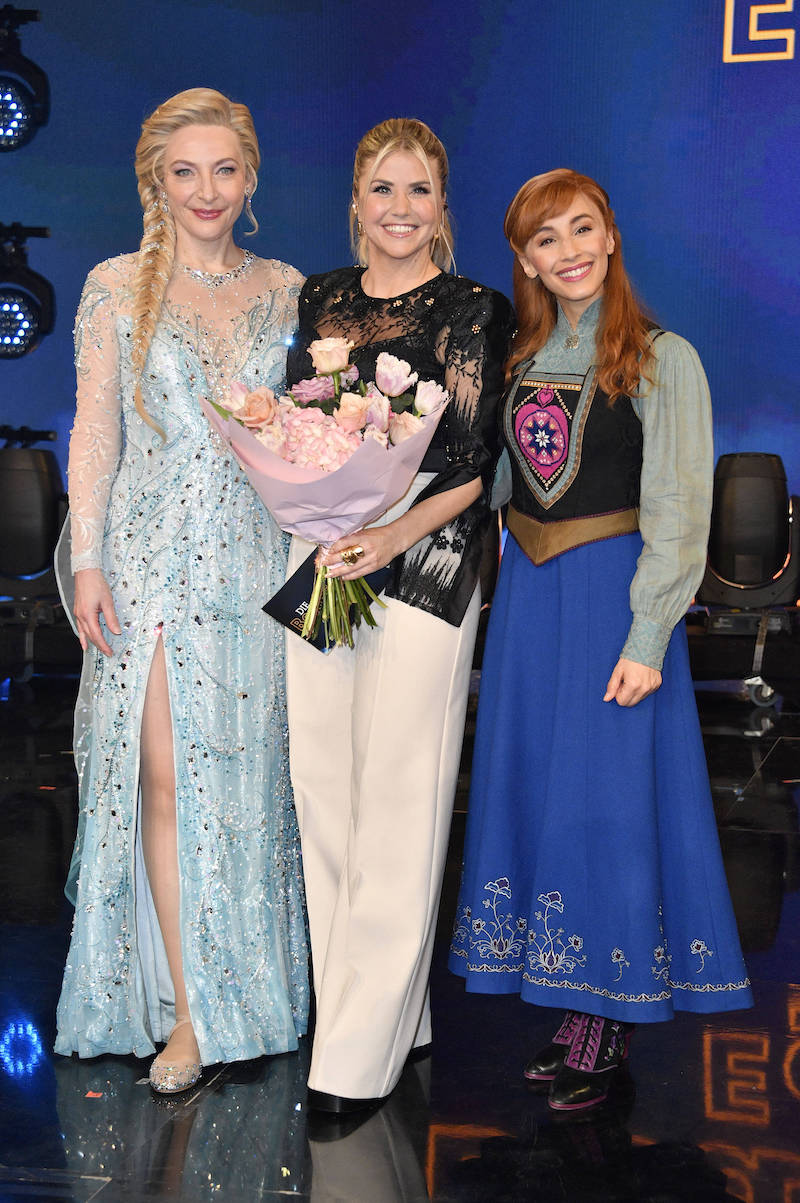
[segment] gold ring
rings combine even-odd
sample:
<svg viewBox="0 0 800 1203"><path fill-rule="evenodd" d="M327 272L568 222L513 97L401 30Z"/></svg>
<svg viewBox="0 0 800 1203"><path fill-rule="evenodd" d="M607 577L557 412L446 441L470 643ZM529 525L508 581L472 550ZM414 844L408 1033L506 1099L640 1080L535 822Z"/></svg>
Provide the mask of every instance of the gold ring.
<svg viewBox="0 0 800 1203"><path fill-rule="evenodd" d="M363 548L354 546L343 549L341 553L341 560L346 564L350 566L354 565L360 556L364 554Z"/></svg>

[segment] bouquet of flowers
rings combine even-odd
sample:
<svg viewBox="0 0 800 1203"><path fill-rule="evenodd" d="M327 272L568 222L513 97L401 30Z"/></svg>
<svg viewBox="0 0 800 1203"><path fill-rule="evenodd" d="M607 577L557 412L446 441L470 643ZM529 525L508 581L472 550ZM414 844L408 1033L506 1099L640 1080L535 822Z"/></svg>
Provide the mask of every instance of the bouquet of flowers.
<svg viewBox="0 0 800 1203"><path fill-rule="evenodd" d="M309 348L315 373L278 399L266 386L250 391L235 381L224 404L200 397L201 406L213 427L231 447L253 486L282 529L324 547L369 524L404 495L423 458L448 399L447 392L433 381L420 381L408 363L384 352L378 355L374 382L364 382L348 359L353 343L339 337L314 341ZM322 623L326 644L353 646L352 624L376 625L369 604L380 601L364 577L349 581L329 577L325 565L317 565L313 588L303 623L302 636L315 639Z"/></svg>

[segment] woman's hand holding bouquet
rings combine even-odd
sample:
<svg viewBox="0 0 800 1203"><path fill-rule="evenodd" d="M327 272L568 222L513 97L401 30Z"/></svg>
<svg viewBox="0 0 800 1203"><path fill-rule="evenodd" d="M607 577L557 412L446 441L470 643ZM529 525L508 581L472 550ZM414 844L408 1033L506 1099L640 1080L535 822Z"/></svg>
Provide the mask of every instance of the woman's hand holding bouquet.
<svg viewBox="0 0 800 1203"><path fill-rule="evenodd" d="M364 383L348 357L353 344L338 337L314 341L308 349L317 374L278 398L264 385L250 391L235 381L224 403L201 398L201 405L215 429L229 443L261 498L284 530L319 544L322 549L367 526L404 495L422 459L449 397L434 381L420 381L407 363L383 352L377 357L375 382ZM338 573L357 566L370 572L393 559L391 536L364 531L365 548L358 543L339 550L339 563L346 567L329 572L329 566L318 558L317 573L302 632L306 638L314 637L323 622L329 644L353 646L352 623L376 625L369 606L378 599L362 575L340 579Z"/></svg>

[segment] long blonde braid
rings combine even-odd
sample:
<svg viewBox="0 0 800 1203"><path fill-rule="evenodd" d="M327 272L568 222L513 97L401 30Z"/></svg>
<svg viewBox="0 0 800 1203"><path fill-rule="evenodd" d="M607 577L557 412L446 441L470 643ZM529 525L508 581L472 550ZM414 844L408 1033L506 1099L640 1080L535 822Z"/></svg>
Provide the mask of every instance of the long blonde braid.
<svg viewBox="0 0 800 1203"><path fill-rule="evenodd" d="M135 408L140 417L164 438L164 431L145 409L141 385L147 358L173 267L176 238L174 219L162 197L164 176L163 156L168 138L178 130L190 125L214 125L231 129L239 138L245 163L249 197L256 191L260 154L251 115L245 105L233 102L214 89L196 88L179 93L165 101L144 122L136 150L135 166L140 200L143 211L143 232L133 284L133 318L131 360L135 382ZM258 227L250 209L248 198L247 211L255 231Z"/></svg>

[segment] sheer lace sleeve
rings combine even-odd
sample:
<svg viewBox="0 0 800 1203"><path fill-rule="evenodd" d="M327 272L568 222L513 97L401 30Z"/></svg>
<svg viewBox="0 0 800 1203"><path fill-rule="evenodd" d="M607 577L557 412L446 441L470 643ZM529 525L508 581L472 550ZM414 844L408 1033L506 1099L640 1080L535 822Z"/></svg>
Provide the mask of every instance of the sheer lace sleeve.
<svg viewBox="0 0 800 1203"><path fill-rule="evenodd" d="M111 487L118 463L121 443L121 401L118 351L112 271L106 263L91 272L84 286L75 322L75 358L77 381L77 410L69 448L68 478L70 504L73 572L101 566L101 550L106 510Z"/></svg>
<svg viewBox="0 0 800 1203"><path fill-rule="evenodd" d="M444 384L451 398L446 417L447 458L450 466L441 476L434 491L455 487L481 475L485 488L489 487L499 451L498 404L504 390L503 367L514 324L513 310L504 295L475 284L468 300L454 315L451 324L442 331L445 374Z"/></svg>

